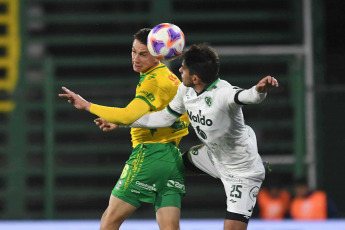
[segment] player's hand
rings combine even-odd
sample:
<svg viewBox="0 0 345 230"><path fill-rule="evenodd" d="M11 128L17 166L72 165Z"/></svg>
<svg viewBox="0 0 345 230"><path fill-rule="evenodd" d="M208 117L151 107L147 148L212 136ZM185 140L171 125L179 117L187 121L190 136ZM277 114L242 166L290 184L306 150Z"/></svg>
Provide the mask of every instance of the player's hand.
<svg viewBox="0 0 345 230"><path fill-rule="evenodd" d="M68 102L74 105L75 107L76 108L81 110L81 109L85 110L90 111L90 109L91 103L82 98L80 95L76 94L70 90L65 87L62 87L62 89L67 93L63 94L59 94L59 97L68 99Z"/></svg>
<svg viewBox="0 0 345 230"><path fill-rule="evenodd" d="M257 85L256 86L256 91L260 93L264 93L268 92L271 88L275 87L279 87L279 83L278 82L275 78L270 76L266 76L265 78L261 79Z"/></svg>
<svg viewBox="0 0 345 230"><path fill-rule="evenodd" d="M120 125L116 124L110 123L101 118L98 118L94 120L95 123L102 131L107 132L114 130L120 127L118 126Z"/></svg>

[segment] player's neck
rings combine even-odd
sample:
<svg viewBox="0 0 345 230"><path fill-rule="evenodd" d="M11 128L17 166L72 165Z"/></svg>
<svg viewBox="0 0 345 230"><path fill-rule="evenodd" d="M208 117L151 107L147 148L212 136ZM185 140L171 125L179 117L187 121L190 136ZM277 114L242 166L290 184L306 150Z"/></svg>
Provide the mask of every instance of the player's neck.
<svg viewBox="0 0 345 230"><path fill-rule="evenodd" d="M198 94L204 91L206 86L206 84L202 82L203 83L200 83L196 85L193 86L193 88Z"/></svg>
<svg viewBox="0 0 345 230"><path fill-rule="evenodd" d="M140 72L140 74L145 74L151 71L160 65L161 62L159 61L153 65L151 65L153 66L143 72Z"/></svg>

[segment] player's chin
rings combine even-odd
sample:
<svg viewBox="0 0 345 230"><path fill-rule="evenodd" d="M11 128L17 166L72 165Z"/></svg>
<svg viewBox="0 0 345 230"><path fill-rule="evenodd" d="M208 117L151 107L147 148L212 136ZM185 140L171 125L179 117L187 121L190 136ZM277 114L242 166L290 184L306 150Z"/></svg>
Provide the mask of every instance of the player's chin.
<svg viewBox="0 0 345 230"><path fill-rule="evenodd" d="M133 65L133 70L136 72L141 72L142 68L141 66Z"/></svg>
<svg viewBox="0 0 345 230"><path fill-rule="evenodd" d="M191 87L193 85L189 84L186 80L185 82L182 78L182 81L183 85L187 87Z"/></svg>

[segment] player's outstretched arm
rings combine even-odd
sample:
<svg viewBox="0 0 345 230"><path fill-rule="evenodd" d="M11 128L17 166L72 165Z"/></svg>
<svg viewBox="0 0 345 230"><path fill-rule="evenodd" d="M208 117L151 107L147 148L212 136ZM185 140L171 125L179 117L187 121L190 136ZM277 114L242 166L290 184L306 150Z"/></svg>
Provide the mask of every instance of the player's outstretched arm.
<svg viewBox="0 0 345 230"><path fill-rule="evenodd" d="M123 124L127 125L132 123L148 112L150 110L150 106L146 102L141 99L135 98L124 108L111 107L93 104L87 101L81 97L65 87L61 88L67 93L63 94L59 94L59 97L63 98L67 98L69 103L73 104L77 109L82 109L90 112L110 123L117 124ZM108 125L111 126L113 125Z"/></svg>
<svg viewBox="0 0 345 230"><path fill-rule="evenodd" d="M258 104L262 102L265 98L269 90L274 87L278 87L279 86L278 81L274 78L270 76L267 76L262 79L256 85L249 89L239 91L235 96L235 101L237 100L238 105L239 104L245 105L252 104Z"/></svg>
<svg viewBox="0 0 345 230"><path fill-rule="evenodd" d="M271 88L275 87L279 87L279 83L278 82L275 78L270 76L267 76L260 80L256 86L256 91L260 93L267 93Z"/></svg>
<svg viewBox="0 0 345 230"><path fill-rule="evenodd" d="M59 94L59 97L68 99L68 102L72 104L76 108L80 110L85 110L90 111L90 109L91 103L82 98L80 95L76 94L72 91L66 88L67 87L62 87L62 88L65 92L65 94Z"/></svg>
<svg viewBox="0 0 345 230"><path fill-rule="evenodd" d="M100 105L92 104L91 103L90 112L107 121L108 122L115 124L129 125L141 117L145 114L150 110L150 106L143 100L138 98L134 98L125 108L109 107Z"/></svg>

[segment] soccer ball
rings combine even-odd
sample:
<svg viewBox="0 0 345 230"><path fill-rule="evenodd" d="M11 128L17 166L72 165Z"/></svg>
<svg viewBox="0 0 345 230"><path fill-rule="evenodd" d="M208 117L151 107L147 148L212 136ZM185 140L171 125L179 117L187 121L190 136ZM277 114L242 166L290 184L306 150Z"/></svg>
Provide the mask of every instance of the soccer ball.
<svg viewBox="0 0 345 230"><path fill-rule="evenodd" d="M184 34L181 29L177 26L173 24L167 23L163 23L154 27L149 34L147 40L147 46L150 53L154 56L161 60L169 61L174 59L181 55L185 45L185 39Z"/></svg>

